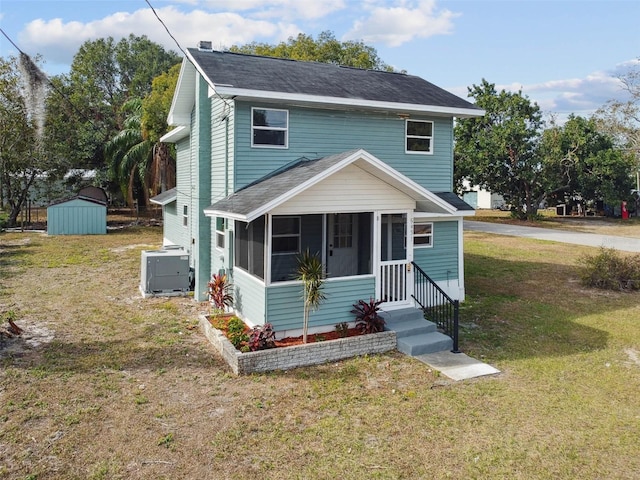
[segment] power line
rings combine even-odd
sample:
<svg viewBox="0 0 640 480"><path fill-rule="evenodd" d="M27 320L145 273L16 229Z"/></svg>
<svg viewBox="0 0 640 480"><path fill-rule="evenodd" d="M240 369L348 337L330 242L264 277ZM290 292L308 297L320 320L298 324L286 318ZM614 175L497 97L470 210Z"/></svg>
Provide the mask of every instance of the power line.
<svg viewBox="0 0 640 480"><path fill-rule="evenodd" d="M81 118L90 123L96 131L101 129L75 105L66 94L61 91L51 80L37 65L28 54L23 51L8 35L1 27L0 31L15 48L20 54L23 59L25 59L33 65L46 80L49 86L65 100L77 114L79 114Z"/></svg>
<svg viewBox="0 0 640 480"><path fill-rule="evenodd" d="M160 17L153 6L151 4L149 0L145 0L146 3L152 11L155 16L175 43L180 51L183 53L185 59L187 59L193 66L197 68L197 67L191 59L187 52L183 48L164 22ZM225 104L227 108L231 108L228 102L213 88L214 94Z"/></svg>

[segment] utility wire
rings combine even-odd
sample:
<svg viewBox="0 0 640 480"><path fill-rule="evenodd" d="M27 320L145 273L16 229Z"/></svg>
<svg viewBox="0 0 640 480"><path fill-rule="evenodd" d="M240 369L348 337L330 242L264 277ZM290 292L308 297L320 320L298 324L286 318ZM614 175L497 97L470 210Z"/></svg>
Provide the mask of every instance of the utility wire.
<svg viewBox="0 0 640 480"><path fill-rule="evenodd" d="M93 121L72 102L70 98L57 87L45 73L41 71L41 70L28 54L21 50L18 46L7 34L1 27L0 31L7 39L16 49L19 53L36 67L44 77L51 88L62 97L81 118L86 121L90 123L97 132L101 127L97 126Z"/></svg>
<svg viewBox="0 0 640 480"><path fill-rule="evenodd" d="M146 3L152 11L155 16L175 43L180 51L183 53L185 59L187 59L193 66L197 68L197 67L175 37L161 18L155 9L150 2L150 0L145 0ZM230 106L226 99L224 98L213 88L214 94L224 103L226 107L230 110Z"/></svg>

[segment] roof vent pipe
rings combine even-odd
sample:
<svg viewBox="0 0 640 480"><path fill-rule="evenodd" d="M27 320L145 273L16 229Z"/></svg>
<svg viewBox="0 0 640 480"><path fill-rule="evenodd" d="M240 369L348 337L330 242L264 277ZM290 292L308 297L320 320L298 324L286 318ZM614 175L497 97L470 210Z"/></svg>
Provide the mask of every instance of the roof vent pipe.
<svg viewBox="0 0 640 480"><path fill-rule="evenodd" d="M199 41L198 48L198 50L203 51L209 51L209 52L213 51L212 42L213 41Z"/></svg>

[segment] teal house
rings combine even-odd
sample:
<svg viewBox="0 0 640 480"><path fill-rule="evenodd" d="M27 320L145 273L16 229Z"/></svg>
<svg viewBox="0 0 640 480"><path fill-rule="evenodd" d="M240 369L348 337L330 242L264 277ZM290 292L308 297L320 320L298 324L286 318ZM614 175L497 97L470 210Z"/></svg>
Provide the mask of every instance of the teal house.
<svg viewBox="0 0 640 480"><path fill-rule="evenodd" d="M416 268L423 272L454 300L465 298L463 267L463 218L475 211L453 193L453 119L480 116L485 113L470 103L418 77L410 75L215 51L202 42L201 48L189 49L183 62L168 120L174 128L161 139L175 144L177 153L177 187L152 199L163 207L165 245L180 245L189 252L191 266L195 271L195 299L206 300L207 284L213 273L224 272L232 278L236 313L251 326L271 322L278 334L295 334L302 329L303 307L301 282L294 281L298 255L307 249L321 257L327 277L324 288L326 299L311 315L309 332L329 331L338 323L354 321L350 311L358 300L381 299L385 311L415 306Z"/></svg>

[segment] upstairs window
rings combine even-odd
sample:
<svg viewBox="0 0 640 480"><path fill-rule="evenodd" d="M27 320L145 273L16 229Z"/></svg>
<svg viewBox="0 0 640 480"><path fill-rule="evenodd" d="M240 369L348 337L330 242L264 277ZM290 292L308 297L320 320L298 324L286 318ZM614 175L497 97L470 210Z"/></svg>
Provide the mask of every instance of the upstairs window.
<svg viewBox="0 0 640 480"><path fill-rule="evenodd" d="M183 221L182 223L184 227L187 227L188 225L188 207L187 205L183 205L183 213L182 218L183 216Z"/></svg>
<svg viewBox="0 0 640 480"><path fill-rule="evenodd" d="M275 148L288 148L288 110L257 108L252 108L252 147Z"/></svg>
<svg viewBox="0 0 640 480"><path fill-rule="evenodd" d="M420 221L416 220L414 223L414 248L427 248L433 246L433 222L428 222Z"/></svg>
<svg viewBox="0 0 640 480"><path fill-rule="evenodd" d="M433 154L433 122L429 121L415 120L406 120L406 153L417 154Z"/></svg>

